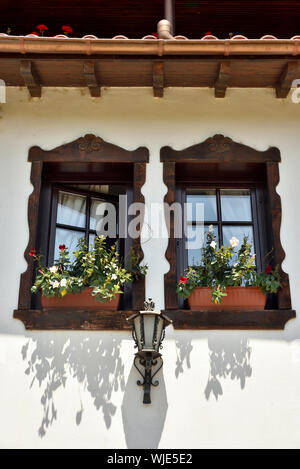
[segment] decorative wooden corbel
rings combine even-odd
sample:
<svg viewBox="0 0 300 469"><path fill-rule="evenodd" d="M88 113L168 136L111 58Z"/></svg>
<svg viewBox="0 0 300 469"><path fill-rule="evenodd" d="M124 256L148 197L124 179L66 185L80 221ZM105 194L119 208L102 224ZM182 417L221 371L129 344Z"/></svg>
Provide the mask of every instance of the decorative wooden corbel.
<svg viewBox="0 0 300 469"><path fill-rule="evenodd" d="M223 61L220 65L218 77L215 84L215 97L219 98L223 98L225 97L230 78L231 66L231 62L227 61Z"/></svg>
<svg viewBox="0 0 300 469"><path fill-rule="evenodd" d="M91 97L100 97L101 95L101 88L97 79L95 71L95 66L94 62L90 61L85 61L83 67L83 72L87 87L89 88L90 93Z"/></svg>
<svg viewBox="0 0 300 469"><path fill-rule="evenodd" d="M293 81L298 78L300 78L300 65L299 67L300 62L298 61L291 61L287 63L282 72L280 78L276 87L276 94L277 98L287 98L288 95L291 89Z"/></svg>
<svg viewBox="0 0 300 469"><path fill-rule="evenodd" d="M28 89L31 96L32 97L36 97L40 98L42 89L37 75L34 69L33 63L31 61L27 60L21 60L20 65L20 73Z"/></svg>
<svg viewBox="0 0 300 469"><path fill-rule="evenodd" d="M158 97L162 98L164 95L164 63L161 61L155 61L153 64L153 89L154 97Z"/></svg>

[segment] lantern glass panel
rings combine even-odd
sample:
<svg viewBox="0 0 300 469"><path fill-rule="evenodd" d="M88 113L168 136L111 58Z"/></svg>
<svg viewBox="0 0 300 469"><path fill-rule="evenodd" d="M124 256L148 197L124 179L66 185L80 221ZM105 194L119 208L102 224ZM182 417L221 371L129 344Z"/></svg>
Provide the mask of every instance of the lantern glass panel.
<svg viewBox="0 0 300 469"><path fill-rule="evenodd" d="M163 317L162 319L159 315L157 318L157 330L155 338L156 342L157 341L154 347L156 351L159 351L159 348L162 334L163 330L164 322Z"/></svg>
<svg viewBox="0 0 300 469"><path fill-rule="evenodd" d="M153 349L153 339L155 324L155 319L156 315L152 314L145 314L143 315L144 319L144 329L145 341L144 348L151 349Z"/></svg>
<svg viewBox="0 0 300 469"><path fill-rule="evenodd" d="M142 343L141 328L141 315L138 315L134 320L134 327L137 340L138 346L138 350L140 351L143 347Z"/></svg>

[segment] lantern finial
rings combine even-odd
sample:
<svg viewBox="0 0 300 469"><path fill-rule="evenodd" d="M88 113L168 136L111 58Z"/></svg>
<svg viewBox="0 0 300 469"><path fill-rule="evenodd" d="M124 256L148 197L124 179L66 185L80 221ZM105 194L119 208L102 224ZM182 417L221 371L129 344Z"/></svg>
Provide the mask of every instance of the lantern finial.
<svg viewBox="0 0 300 469"><path fill-rule="evenodd" d="M155 305L154 301L150 298L148 300L144 302L144 310L147 311L154 311L155 309Z"/></svg>

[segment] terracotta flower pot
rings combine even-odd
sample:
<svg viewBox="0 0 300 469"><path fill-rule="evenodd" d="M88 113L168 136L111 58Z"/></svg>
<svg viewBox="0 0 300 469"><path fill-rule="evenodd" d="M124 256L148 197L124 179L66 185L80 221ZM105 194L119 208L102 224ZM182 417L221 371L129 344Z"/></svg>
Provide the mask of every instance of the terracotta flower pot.
<svg viewBox="0 0 300 469"><path fill-rule="evenodd" d="M211 302L212 296L212 288L208 287L196 287L188 299L188 303L191 310L205 310L218 311L222 310L229 311L251 311L264 310L266 303L266 295L262 293L258 287L227 287L226 292L227 296L223 297L221 304L216 304Z"/></svg>
<svg viewBox="0 0 300 469"><path fill-rule="evenodd" d="M120 301L120 294L117 295L116 298L108 302L96 301L94 296L92 296L92 292L93 288L85 288L81 293L77 294L67 294L61 299L57 297L49 297L41 296L42 309L48 310L55 309L73 308L76 309L97 310L110 311L114 311L118 310Z"/></svg>

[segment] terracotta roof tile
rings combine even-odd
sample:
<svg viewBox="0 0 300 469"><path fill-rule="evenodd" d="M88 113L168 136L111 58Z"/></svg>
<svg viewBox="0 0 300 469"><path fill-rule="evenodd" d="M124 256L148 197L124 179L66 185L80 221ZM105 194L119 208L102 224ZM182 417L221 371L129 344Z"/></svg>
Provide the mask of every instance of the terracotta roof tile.
<svg viewBox="0 0 300 469"><path fill-rule="evenodd" d="M184 37L186 36L178 35L173 38L176 40L202 40L200 41L222 40L226 39L231 41L238 40L250 40L246 36L240 35L236 35L231 38L225 38L221 39L213 35L206 35L201 38L195 39ZM69 39L98 40L109 39L107 38L100 38L94 35L86 35L81 38L68 37L68 36L61 34L54 36L51 38L64 39L69 40ZM34 34L29 34L25 36L15 36L9 35L5 33L0 33L0 37L23 37L39 39L50 39L46 36L38 36ZM260 38L251 38L254 40L283 40L271 35L265 35ZM158 38L153 35L147 35L140 39L143 40L158 40ZM129 40L131 39L123 35L117 35L110 39L116 40L124 39L125 40ZM285 40L300 40L300 35L297 35Z"/></svg>

